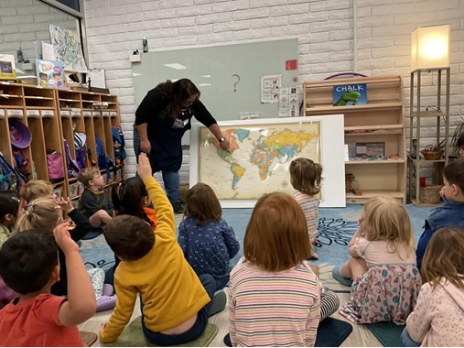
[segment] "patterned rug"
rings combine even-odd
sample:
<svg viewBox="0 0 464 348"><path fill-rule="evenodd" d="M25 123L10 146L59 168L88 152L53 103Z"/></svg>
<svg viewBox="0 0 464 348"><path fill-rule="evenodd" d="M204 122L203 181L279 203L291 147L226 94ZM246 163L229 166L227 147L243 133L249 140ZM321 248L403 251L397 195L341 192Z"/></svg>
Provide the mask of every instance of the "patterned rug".
<svg viewBox="0 0 464 348"><path fill-rule="evenodd" d="M343 264L350 257L348 251L348 245L351 239L358 227L357 219L362 211L362 206L356 205L351 205L344 208L321 208L319 211L319 219L318 236L319 242L315 247L320 259L310 262L320 266L320 279L323 284L332 290L344 292L349 292L350 288L346 287L342 285L332 278L332 269L336 266ZM113 254L104 239L103 234L94 239L82 242L81 253L87 268L101 267L105 271L114 265L114 259ZM223 217L234 230L238 241L243 245L243 241L247 225L252 213L252 209L223 209ZM411 218L416 238L416 243L422 231L422 227L426 218L430 212L430 208L419 208L409 205L407 209ZM237 255L231 261L231 267L235 266L242 255L242 248ZM182 215L176 215L176 227L182 219Z"/></svg>

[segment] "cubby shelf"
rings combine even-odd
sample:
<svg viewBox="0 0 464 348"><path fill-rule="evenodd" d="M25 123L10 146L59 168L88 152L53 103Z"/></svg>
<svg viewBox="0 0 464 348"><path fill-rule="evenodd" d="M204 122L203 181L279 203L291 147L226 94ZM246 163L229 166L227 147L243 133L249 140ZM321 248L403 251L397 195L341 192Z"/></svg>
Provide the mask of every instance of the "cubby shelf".
<svg viewBox="0 0 464 348"><path fill-rule="evenodd" d="M363 204L370 198L381 195L392 197L406 204L406 169L407 165L405 143L405 124L403 100L403 82L401 76L379 76L377 77L333 79L321 81L304 83L304 103L306 116L319 115L344 114L345 145L349 142L365 143L372 142L380 142L385 144L385 157L398 156L397 160L390 159L380 160L353 160L345 162L345 172L353 174L362 192L362 196L356 196L351 192L346 195L346 204ZM333 106L333 86L338 85L348 84L365 83L367 91L367 104L363 105L339 106Z"/></svg>
<svg viewBox="0 0 464 348"><path fill-rule="evenodd" d="M112 139L112 125L120 125L118 101L116 96L90 92L83 92L12 83L0 82L0 150L9 163L14 163L9 132L9 119L18 117L30 130L32 134L32 142L24 151L31 164L31 179L34 167L38 179L50 180L47 164L47 150L54 150L62 154L65 178L53 184L63 197L70 197L75 201L80 196L81 186L76 177L67 177L66 158L63 139L66 139L70 148L71 158L76 159L74 143L74 131L86 132L87 136L86 150L90 150L93 160L97 162L97 157L95 136L98 135L102 141L106 152L113 160L115 156ZM81 105L89 105L96 101L111 101L112 107L107 118L102 117L101 111L92 109L84 110ZM117 166L117 178L112 178L106 182L108 190L124 178L124 166ZM69 103L69 107L60 107L60 103ZM86 154L86 165L89 165L89 156ZM71 185L80 185L77 190Z"/></svg>

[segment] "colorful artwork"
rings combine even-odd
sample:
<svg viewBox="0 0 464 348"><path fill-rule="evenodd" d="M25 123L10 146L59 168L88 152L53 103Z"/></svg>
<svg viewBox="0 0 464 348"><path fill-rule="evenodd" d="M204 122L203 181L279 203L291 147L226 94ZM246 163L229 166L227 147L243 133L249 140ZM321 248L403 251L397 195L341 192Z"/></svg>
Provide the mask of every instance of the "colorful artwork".
<svg viewBox="0 0 464 348"><path fill-rule="evenodd" d="M63 72L63 64L58 61L50 61L37 59L36 63L37 71L38 85L42 87L54 87L59 88L64 87Z"/></svg>
<svg viewBox="0 0 464 348"><path fill-rule="evenodd" d="M355 84L337 85L333 86L333 106L363 105L367 104L367 94L366 83L362 84Z"/></svg>
<svg viewBox="0 0 464 348"><path fill-rule="evenodd" d="M61 28L57 26L50 24L50 30L51 42L53 46L56 59L63 63L64 69L82 72L87 71L87 67L82 53L82 49L79 34L75 31Z"/></svg>

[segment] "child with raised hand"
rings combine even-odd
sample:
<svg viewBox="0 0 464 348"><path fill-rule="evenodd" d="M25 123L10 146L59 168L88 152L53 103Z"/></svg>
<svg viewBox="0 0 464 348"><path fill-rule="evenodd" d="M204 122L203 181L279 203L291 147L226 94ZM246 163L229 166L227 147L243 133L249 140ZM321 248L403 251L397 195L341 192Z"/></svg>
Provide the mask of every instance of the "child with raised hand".
<svg viewBox="0 0 464 348"><path fill-rule="evenodd" d="M15 226L15 232L17 233L33 229L52 230L63 221L62 210L69 216L75 225L70 232L71 238L76 242L86 235L92 228L87 218L71 205L70 199L61 198L55 201L52 197L47 196L37 199L27 204L25 208L25 212L18 220ZM107 297L100 299L103 295L103 286L105 275L104 271L100 268L96 268L88 271L95 286L95 295L99 300L99 311L103 308L113 308L116 300L115 298L111 296L112 305L107 304ZM64 253L59 249L58 255L61 266L59 280L56 281L51 290L52 294L62 296L66 296L68 292L66 259Z"/></svg>
<svg viewBox="0 0 464 348"><path fill-rule="evenodd" d="M105 343L116 341L130 319L133 312L137 294L141 295L142 309L142 326L144 334L150 342L160 346L184 344L196 339L203 333L208 321L208 315L224 308L226 300L225 295L213 297L216 287L214 278L210 275L197 276L185 259L176 238L173 208L160 185L152 176L152 171L146 154L141 153L137 167L138 175L143 180L157 214L156 226L154 230L147 222L135 216L127 215L116 216L106 227L104 233L106 241L121 261L115 272L115 287L118 298L116 307L109 321L100 331L100 342Z"/></svg>
<svg viewBox="0 0 464 348"><path fill-rule="evenodd" d="M84 169L79 172L78 177L79 181L85 186L84 192L83 192L79 201L78 209L84 216L88 218L92 226L97 228L108 223L112 219L113 213L113 205L106 192L100 188L105 184L105 178L102 176L98 167L89 167Z"/></svg>
<svg viewBox="0 0 464 348"><path fill-rule="evenodd" d="M303 211L296 201L288 194L275 192L265 195L258 200L246 230L243 257L231 272L229 299L229 316L230 338L232 346L314 346L319 322L338 310L338 297L332 292L321 293L324 289L306 261L311 255L311 250L306 221Z"/></svg>
<svg viewBox="0 0 464 348"><path fill-rule="evenodd" d="M240 245L236 238L233 230L222 217L222 211L220 203L211 187L203 183L198 183L187 192L184 214L184 219L180 224L178 230L178 241L184 253L185 257L197 275L208 274L212 275L216 282L216 290L220 290L226 286L229 281L230 276L229 262L239 251Z"/></svg>
<svg viewBox="0 0 464 348"><path fill-rule="evenodd" d="M292 195L300 205L305 215L307 224L307 228L312 250L311 254L313 259L319 259L314 245L316 242L318 223L318 214L319 200L316 195L320 193L320 186L322 178L322 166L308 158L299 158L292 161L290 165L290 173L291 183L295 190Z"/></svg>
<svg viewBox="0 0 464 348"><path fill-rule="evenodd" d="M415 244L413 231L408 213L403 205L392 197L378 197L369 199L363 207L364 214L360 219L360 226L347 247L351 257L344 265L333 270L333 277L343 284L351 287L351 301L345 304L339 311L341 315L358 324L374 323L385 321L392 321L398 325L403 325L407 317L414 307L421 284L421 278L416 265L416 259L414 251Z"/></svg>
<svg viewBox="0 0 464 348"><path fill-rule="evenodd" d="M53 183L43 180L30 180L20 189L20 193L21 197L28 203L38 198L49 196L55 199L55 195L53 191Z"/></svg>
<svg viewBox="0 0 464 348"><path fill-rule="evenodd" d="M77 245L70 236L68 230L73 227L69 221L56 226L52 234L51 230L30 230L15 235L5 242L0 251L0 274L7 285L21 295L0 311L0 334L2 346L60 346L65 347L84 346L77 326L92 317L96 308L94 293ZM55 296L50 294L52 285L59 279L60 265L57 255L57 244L65 255L69 287L68 298Z"/></svg>
<svg viewBox="0 0 464 348"><path fill-rule="evenodd" d="M150 199L148 196L148 192L143 181L140 177L136 176L128 179L113 187L111 196L115 211L117 216L122 215L129 215L136 216L147 222L155 229L156 225L156 212L150 205ZM114 274L116 269L120 262L117 256L115 254L115 265L106 272L105 282L114 285Z"/></svg>
<svg viewBox="0 0 464 348"><path fill-rule="evenodd" d="M14 191L0 191L0 248L7 239L9 239L12 234L13 227L17 219L20 218L24 210L19 195ZM5 284L0 275L0 309L7 305L11 300L17 296L17 294Z"/></svg>
<svg viewBox="0 0 464 348"><path fill-rule="evenodd" d="M464 230L459 228L443 228L435 232L428 245L425 253L421 270L423 282L414 310L407 319L405 328L402 335L402 342L404 347L435 347L446 346L453 347L464 346L464 234Z"/></svg>
<svg viewBox="0 0 464 348"><path fill-rule="evenodd" d="M462 157L453 161L446 166L444 170L443 177L444 181L443 194L444 203L440 206L431 211L425 222L424 231L419 239L416 251L417 261L418 267L421 268L422 259L427 247L427 245L434 232L444 227L457 227L464 228L464 158Z"/></svg>

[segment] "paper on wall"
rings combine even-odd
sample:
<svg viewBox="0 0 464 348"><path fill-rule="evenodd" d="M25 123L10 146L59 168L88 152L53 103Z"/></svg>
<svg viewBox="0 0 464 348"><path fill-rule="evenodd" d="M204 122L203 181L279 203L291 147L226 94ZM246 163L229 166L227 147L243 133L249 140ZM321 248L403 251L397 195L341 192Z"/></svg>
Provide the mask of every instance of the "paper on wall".
<svg viewBox="0 0 464 348"><path fill-rule="evenodd" d="M299 116L299 94L297 86L282 86L279 93L279 108L278 117L295 117Z"/></svg>
<svg viewBox="0 0 464 348"><path fill-rule="evenodd" d="M281 75L266 75L261 77L261 103L277 103L279 96L279 91L281 84Z"/></svg>
<svg viewBox="0 0 464 348"><path fill-rule="evenodd" d="M103 69L91 69L88 74L88 78L90 78L91 82L91 87L104 88L106 88L105 77L105 70Z"/></svg>
<svg viewBox="0 0 464 348"><path fill-rule="evenodd" d="M43 60L53 61L57 60L55 58L55 55L53 45L42 42L42 54Z"/></svg>

